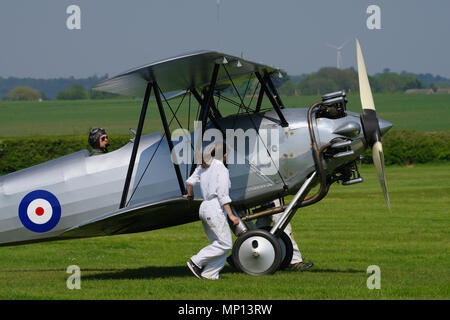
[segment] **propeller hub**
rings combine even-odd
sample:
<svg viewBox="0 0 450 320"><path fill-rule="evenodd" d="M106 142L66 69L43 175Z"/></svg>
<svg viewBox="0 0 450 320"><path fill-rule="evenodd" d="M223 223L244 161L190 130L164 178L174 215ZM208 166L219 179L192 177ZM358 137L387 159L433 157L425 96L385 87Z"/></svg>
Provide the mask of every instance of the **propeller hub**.
<svg viewBox="0 0 450 320"><path fill-rule="evenodd" d="M375 110L367 109L363 109L363 113L361 119L363 130L367 145L371 147L378 141L381 141L381 131L379 125L379 123L376 112Z"/></svg>
<svg viewBox="0 0 450 320"><path fill-rule="evenodd" d="M380 118L378 118L378 122L381 134L381 136L383 136L392 128L393 124L387 121Z"/></svg>

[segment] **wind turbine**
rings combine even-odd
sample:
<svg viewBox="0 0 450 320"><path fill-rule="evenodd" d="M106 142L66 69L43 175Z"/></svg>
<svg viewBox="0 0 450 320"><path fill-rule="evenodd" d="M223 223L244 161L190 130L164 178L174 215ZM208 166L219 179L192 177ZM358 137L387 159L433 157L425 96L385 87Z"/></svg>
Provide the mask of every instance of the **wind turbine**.
<svg viewBox="0 0 450 320"><path fill-rule="evenodd" d="M350 41L348 40L341 45L342 46L337 46L326 43L326 45L337 50L337 69L341 69L342 67L342 56L341 51L345 45Z"/></svg>

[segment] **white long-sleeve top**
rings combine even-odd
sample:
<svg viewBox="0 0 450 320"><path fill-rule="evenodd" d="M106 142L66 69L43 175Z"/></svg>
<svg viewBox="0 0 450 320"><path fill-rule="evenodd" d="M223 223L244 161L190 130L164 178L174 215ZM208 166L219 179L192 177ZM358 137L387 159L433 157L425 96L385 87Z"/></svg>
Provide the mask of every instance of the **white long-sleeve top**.
<svg viewBox="0 0 450 320"><path fill-rule="evenodd" d="M202 168L201 166L197 166L197 167L191 176L187 179L186 183L191 184L193 187L196 183L200 183L200 187L203 200L210 200L216 197L222 207L226 204L232 201L229 195L229 191L231 184L228 170L222 162L216 159L213 159L210 166L207 168Z"/></svg>

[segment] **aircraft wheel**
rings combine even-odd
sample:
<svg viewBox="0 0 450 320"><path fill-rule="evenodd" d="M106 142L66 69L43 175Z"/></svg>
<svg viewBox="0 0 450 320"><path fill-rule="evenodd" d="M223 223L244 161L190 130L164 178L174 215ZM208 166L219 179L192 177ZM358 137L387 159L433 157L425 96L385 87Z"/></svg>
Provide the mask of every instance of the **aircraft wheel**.
<svg viewBox="0 0 450 320"><path fill-rule="evenodd" d="M282 251L280 243L275 237L266 230L258 229L249 231L238 237L234 244L232 252L234 264L238 270L251 275L261 275L272 274L276 272L280 265L282 260Z"/></svg>
<svg viewBox="0 0 450 320"><path fill-rule="evenodd" d="M277 238L280 244L282 251L282 260L279 269L282 270L289 266L293 256L293 245L291 240L288 235L284 232L281 232L281 236ZM266 226L261 229L263 229L269 231L273 228L270 226Z"/></svg>

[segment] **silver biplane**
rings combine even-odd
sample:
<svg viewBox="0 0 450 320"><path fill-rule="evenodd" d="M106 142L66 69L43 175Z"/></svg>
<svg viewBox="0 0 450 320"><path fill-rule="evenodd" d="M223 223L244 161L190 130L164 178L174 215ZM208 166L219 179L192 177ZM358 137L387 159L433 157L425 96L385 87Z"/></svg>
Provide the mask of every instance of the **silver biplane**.
<svg viewBox="0 0 450 320"><path fill-rule="evenodd" d="M135 233L197 221L201 199L188 200L182 197L186 192L184 183L197 164L174 160L174 150L181 141L170 134L165 105L174 97L188 96L198 103L198 116L194 119L200 123L200 138L208 129L215 128L226 136L230 129L255 130L258 142L263 140L260 134L265 130L275 131L278 137L258 144L270 161L263 164L252 161L256 149L248 142L243 155L244 163L228 163L231 183L230 195L234 212L242 220L233 230L237 236L232 251L232 262L241 271L253 275L270 274L287 265L292 257L292 244L283 231L298 209L318 202L326 196L331 184L338 181L347 186L362 181L357 168L357 161L366 148L372 148L374 162L389 210L389 200L386 183L381 137L393 125L377 117L360 47L357 40L357 53L360 90L363 115L346 111L347 100L344 92L337 92L326 95L319 101L308 108L285 108L272 79L280 74L279 69L215 51L200 51L156 62L124 73L97 84L95 90L144 98L135 137L123 147L107 154L92 156L84 150L0 177L0 245L15 245L44 241ZM152 96L156 101L164 132L142 135L148 104ZM253 79L258 83L250 104L238 93L239 101L235 101L223 92L227 89L236 89L236 84ZM238 113L225 117L221 115L218 100L234 102L239 109ZM263 228L257 228L254 220L280 213L281 217L276 224ZM268 98L271 108L262 109L263 98ZM320 186L315 194L307 196L314 186ZM283 198L293 194L292 200L286 205ZM276 198L280 200L280 206L269 206ZM201 148L211 142L201 140ZM274 170L267 172L268 163ZM190 149L198 148L189 142ZM236 157L240 151L235 147Z"/></svg>

